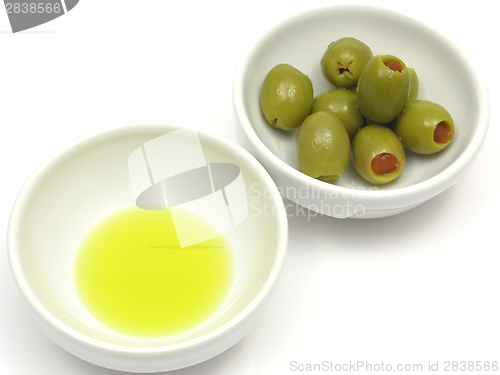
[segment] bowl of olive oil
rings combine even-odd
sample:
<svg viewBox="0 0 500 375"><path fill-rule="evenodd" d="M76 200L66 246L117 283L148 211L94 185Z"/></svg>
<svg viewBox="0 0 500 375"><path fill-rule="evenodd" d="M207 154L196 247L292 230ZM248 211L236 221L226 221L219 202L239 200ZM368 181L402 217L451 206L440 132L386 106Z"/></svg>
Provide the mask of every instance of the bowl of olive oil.
<svg viewBox="0 0 500 375"><path fill-rule="evenodd" d="M210 359L237 343L253 328L264 311L279 275L286 251L288 235L286 212L279 192L266 170L244 149L232 142L200 128L172 122L134 122L106 127L80 137L52 154L30 176L19 193L11 213L7 241L11 270L21 293L28 303L40 328L62 348L86 361L111 369L133 372L159 372L182 368Z"/></svg>

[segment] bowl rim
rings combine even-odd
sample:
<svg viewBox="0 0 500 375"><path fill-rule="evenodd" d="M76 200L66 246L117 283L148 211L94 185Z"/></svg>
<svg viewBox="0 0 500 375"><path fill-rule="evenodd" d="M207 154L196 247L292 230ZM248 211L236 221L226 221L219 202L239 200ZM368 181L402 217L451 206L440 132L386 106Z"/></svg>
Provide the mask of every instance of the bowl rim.
<svg viewBox="0 0 500 375"><path fill-rule="evenodd" d="M155 121L133 121L120 123L99 128L78 137L56 150L38 165L27 179L16 197L9 219L7 233L7 252L10 268L17 286L30 308L41 321L62 336L85 347L110 353L133 355L149 354L164 355L175 355L204 346L221 336L229 335L248 320L264 306L278 279L283 265L288 244L288 219L281 195L269 174L257 160L245 149L229 139L203 128L176 121L153 120ZM37 190L38 183L43 180L50 174L51 170L73 153L77 152L92 143L100 139L129 131L149 129L154 130L171 130L175 128L187 128L195 130L222 148L227 149L260 176L267 187L271 187L265 196L278 208L272 215L276 223L276 252L269 275L257 294L244 309L228 321L215 329L200 336L178 343L153 346L133 346L110 343L85 335L61 321L47 309L29 285L22 264L22 253L18 239L22 236L22 217L25 213L29 202Z"/></svg>
<svg viewBox="0 0 500 375"><path fill-rule="evenodd" d="M238 122L257 157L266 167L284 174L286 178L300 184L304 184L327 194L347 196L360 199L376 201L379 208L381 203L384 208L398 208L419 203L438 194L457 182L462 171L468 168L479 152L484 142L489 125L490 111L490 103L488 89L484 78L477 64L471 55L450 36L428 24L409 15L382 7L369 5L355 4L349 4L320 6L291 14L256 35L247 46L238 61L233 78L232 92L233 106ZM464 149L452 163L439 173L426 180L407 186L390 189L353 189L321 181L306 175L288 164L275 155L262 141L255 131L245 111L245 76L252 68L250 62L266 40L282 29L296 22L329 12L351 12L353 11L395 17L402 19L433 34L449 46L459 56L461 61L466 62L471 67L470 72L474 86L478 112L476 121L477 125L474 130L472 136Z"/></svg>

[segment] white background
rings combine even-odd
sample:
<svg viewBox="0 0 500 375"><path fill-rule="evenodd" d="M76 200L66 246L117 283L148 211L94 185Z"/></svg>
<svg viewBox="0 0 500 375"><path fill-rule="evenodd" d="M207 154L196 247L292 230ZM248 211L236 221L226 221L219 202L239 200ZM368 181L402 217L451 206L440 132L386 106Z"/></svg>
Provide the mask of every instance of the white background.
<svg viewBox="0 0 500 375"><path fill-rule="evenodd" d="M326 361L338 364L361 361L377 364L422 364L424 368L438 360L441 371L445 361L500 361L500 282L498 233L500 144L499 117L499 19L491 1L476 0L472 2L379 0L362 2L394 9L423 21L453 36L474 56L488 83L492 105L491 122L488 137L473 169L463 182L407 213L378 220L342 220L325 217L308 218L289 206L290 244L282 276L266 314L251 333L231 349L206 362L174 373L179 374L281 374L306 373L293 365ZM35 374L110 375L118 373L86 363L62 350L33 325L29 312L11 276L6 255L5 235L10 211L18 191L33 169L54 150L80 135L106 125L133 120L156 119L181 121L201 126L241 143L231 100L231 84L237 60L248 42L262 29L295 11L338 2L313 0L190 1L135 0L84 0L62 18L19 34L12 34L6 13L0 13L0 161L2 176L0 180L0 374ZM440 64L439 56L434 56L428 64Z"/></svg>

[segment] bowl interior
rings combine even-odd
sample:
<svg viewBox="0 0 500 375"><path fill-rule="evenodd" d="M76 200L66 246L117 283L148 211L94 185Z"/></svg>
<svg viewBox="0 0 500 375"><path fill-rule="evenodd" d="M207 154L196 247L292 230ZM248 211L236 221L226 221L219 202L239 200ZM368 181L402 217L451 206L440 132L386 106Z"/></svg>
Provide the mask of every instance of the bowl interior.
<svg viewBox="0 0 500 375"><path fill-rule="evenodd" d="M152 139L179 128L177 125L140 125L112 128L74 143L60 151L36 170L23 189L22 206L18 211L17 222L23 225L15 232L17 244L16 256L20 265L25 293L44 318L63 329L110 344L136 346L156 346L179 343L202 335L224 325L241 313L259 294L282 256L277 235L280 231L278 221L284 219L274 215L263 215L262 210L282 203L275 187L268 185L271 180L260 165L243 150L208 133L198 132L206 161L210 163L231 163L240 166L249 209L248 215L242 223L226 234L234 255L234 279L231 291L224 303L213 316L196 328L180 335L155 339L132 338L115 332L102 325L90 315L77 296L73 281L73 263L79 244L93 226L105 216L121 208L135 205L128 169L128 159L132 151Z"/></svg>
<svg viewBox="0 0 500 375"><path fill-rule="evenodd" d="M328 45L336 39L348 36L358 38L372 48L373 55L390 54L397 56L417 72L420 84L419 99L426 99L439 103L449 111L455 123L456 131L453 143L439 154L430 156L420 155L407 151L407 165L401 176L393 182L377 188L381 190L410 186L429 179L449 167L464 151L477 130L482 97L474 66L460 50L446 38L426 25L409 17L383 9L361 6L336 6L328 8L312 10L283 21L261 36L251 45L244 58L241 84L238 88L245 116L253 129L246 129L247 132L254 132L259 137L254 146L268 148L282 163L282 167L298 169L295 142L296 131L286 132L271 128L260 111L260 89L264 78L271 68L280 63L289 63L310 77L316 95L333 88L324 78L321 71L320 60ZM332 184L348 188L362 188L371 186L359 177L351 164L345 175Z"/></svg>

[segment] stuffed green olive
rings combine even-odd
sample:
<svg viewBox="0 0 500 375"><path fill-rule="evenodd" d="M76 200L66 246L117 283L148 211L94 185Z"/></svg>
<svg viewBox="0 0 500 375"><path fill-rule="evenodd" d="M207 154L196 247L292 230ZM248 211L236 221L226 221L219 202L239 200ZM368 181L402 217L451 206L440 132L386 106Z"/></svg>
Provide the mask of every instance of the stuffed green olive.
<svg viewBox="0 0 500 375"><path fill-rule="evenodd" d="M356 86L361 73L366 64L374 56L371 50L366 44L355 38L349 37L344 37L332 42L327 48L321 60L322 71L325 78L336 87L343 88L350 88Z"/></svg>
<svg viewBox="0 0 500 375"><path fill-rule="evenodd" d="M327 182L335 180L341 177L345 172L348 166L350 155L350 143L349 136L342 122L334 115L325 111L321 111L312 114L307 117L300 127L296 137L296 144L299 167L300 171L312 177Z"/></svg>
<svg viewBox="0 0 500 375"><path fill-rule="evenodd" d="M428 100L416 100L409 102L402 114L396 120L394 126L394 130L401 140L406 148L417 153L424 154L432 154L440 151L449 145L454 136L455 128L453 120L450 114L443 106Z"/></svg>
<svg viewBox="0 0 500 375"><path fill-rule="evenodd" d="M326 91L316 96L313 101L312 113L323 111L331 112L337 116L343 123L351 140L361 128L366 125L366 120L357 107L356 100L356 94L350 90L344 89L331 89L333 90Z"/></svg>
<svg viewBox="0 0 500 375"><path fill-rule="evenodd" d="M387 123L395 119L403 110L408 100L410 89L410 73L403 61L396 57L391 55L377 55L370 60L362 71L357 88L357 101L358 107L362 114L373 123Z"/></svg>
<svg viewBox="0 0 500 375"><path fill-rule="evenodd" d="M367 181L373 184L378 185L389 183L398 177L403 170L406 162L406 158L404 148L401 142L394 132L385 126L373 125L368 125L361 129L353 139L352 144L353 165L360 176Z"/></svg>
<svg viewBox="0 0 500 375"><path fill-rule="evenodd" d="M312 83L309 77L290 65L286 64L279 64L270 70L266 76L263 83L260 96L260 102L263 115L269 124L274 127L285 130L291 130L299 127L302 122L310 113L314 96Z"/></svg>

